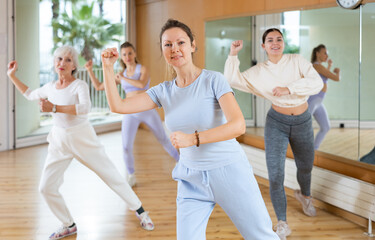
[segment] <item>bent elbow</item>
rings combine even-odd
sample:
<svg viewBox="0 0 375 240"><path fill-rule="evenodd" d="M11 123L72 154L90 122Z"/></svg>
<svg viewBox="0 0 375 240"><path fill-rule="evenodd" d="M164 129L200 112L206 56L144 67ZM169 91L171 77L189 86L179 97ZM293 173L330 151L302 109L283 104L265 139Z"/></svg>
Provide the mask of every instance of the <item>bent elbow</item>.
<svg viewBox="0 0 375 240"><path fill-rule="evenodd" d="M246 124L244 119L240 120L236 123L236 128L234 132L236 138L237 137L243 135L246 131Z"/></svg>
<svg viewBox="0 0 375 240"><path fill-rule="evenodd" d="M239 136L244 134L246 131L246 125L245 121L242 121L242 123L240 127L239 128Z"/></svg>
<svg viewBox="0 0 375 240"><path fill-rule="evenodd" d="M86 115L90 112L91 108L91 103L84 103L80 104L76 104L75 107L74 115Z"/></svg>
<svg viewBox="0 0 375 240"><path fill-rule="evenodd" d="M100 84L102 85L95 86L95 88L97 91L101 91L105 90L104 84Z"/></svg>
<svg viewBox="0 0 375 240"><path fill-rule="evenodd" d="M113 105L109 104L110 111L114 113L120 113L122 112L119 112L119 108L117 107L115 106L117 105Z"/></svg>

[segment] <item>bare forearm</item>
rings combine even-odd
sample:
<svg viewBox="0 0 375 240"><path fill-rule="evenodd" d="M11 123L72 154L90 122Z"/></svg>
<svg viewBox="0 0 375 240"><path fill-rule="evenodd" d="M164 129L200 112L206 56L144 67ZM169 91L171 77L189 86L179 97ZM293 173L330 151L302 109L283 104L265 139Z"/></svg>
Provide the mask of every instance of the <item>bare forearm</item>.
<svg viewBox="0 0 375 240"><path fill-rule="evenodd" d="M91 81L94 86L94 87L97 91L101 91L104 90L104 86L103 83L99 82L99 81L95 75L93 71L94 70L90 70L88 71L89 75Z"/></svg>
<svg viewBox="0 0 375 240"><path fill-rule="evenodd" d="M232 121L222 125L205 131L199 132L199 136L200 144L210 143L223 141L235 138L245 133L246 129L245 121L242 119L237 119L239 120Z"/></svg>
<svg viewBox="0 0 375 240"><path fill-rule="evenodd" d="M15 75L10 75L12 76L9 76L11 80L16 87L22 94L26 92L26 91L29 87L20 81Z"/></svg>
<svg viewBox="0 0 375 240"><path fill-rule="evenodd" d="M118 112L118 108L122 105L122 100L118 92L116 85L114 72L113 67L109 67L105 66L104 65L103 70L104 86L109 107L112 112Z"/></svg>
<svg viewBox="0 0 375 240"><path fill-rule="evenodd" d="M336 77L337 78L331 80L337 81L340 81L340 74L339 73L335 73Z"/></svg>

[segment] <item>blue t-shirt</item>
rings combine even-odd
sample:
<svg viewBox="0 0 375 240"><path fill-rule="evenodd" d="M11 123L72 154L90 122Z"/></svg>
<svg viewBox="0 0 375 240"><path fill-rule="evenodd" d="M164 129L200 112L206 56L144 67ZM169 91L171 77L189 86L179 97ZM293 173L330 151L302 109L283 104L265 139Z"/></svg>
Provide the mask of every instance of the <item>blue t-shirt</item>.
<svg viewBox="0 0 375 240"><path fill-rule="evenodd" d="M194 133L195 129L199 132L220 126L227 122L218 102L221 96L229 92L234 93L224 76L220 73L203 69L201 73L195 81L187 87L181 88L176 85L176 79L164 82L147 90L147 93L150 97L159 107L163 107L165 114L165 122L168 129L173 132L177 131L181 131L188 134ZM192 169L204 170L208 170L227 165L243 157L244 153L238 142L234 139L223 141L203 144L198 147L194 146L180 149L180 162Z"/></svg>

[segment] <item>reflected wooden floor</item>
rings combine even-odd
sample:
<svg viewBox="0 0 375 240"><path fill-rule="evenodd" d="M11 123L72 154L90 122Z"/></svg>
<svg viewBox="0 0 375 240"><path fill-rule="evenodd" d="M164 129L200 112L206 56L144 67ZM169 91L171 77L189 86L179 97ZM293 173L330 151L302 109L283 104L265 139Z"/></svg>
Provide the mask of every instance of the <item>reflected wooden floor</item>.
<svg viewBox="0 0 375 240"><path fill-rule="evenodd" d="M320 146L319 151L331 154L350 159L358 161L358 156L363 156L370 152L375 146L375 129L361 129L359 133L358 128L332 128L327 134L324 139ZM264 128L253 128L251 127L246 130L247 133L254 134L260 136L264 136ZM319 129L314 129L315 136ZM359 149L358 142L360 139L360 147Z"/></svg>
<svg viewBox="0 0 375 240"><path fill-rule="evenodd" d="M175 164L173 159L166 153L153 135L148 130L138 130L134 151L136 162L136 169L137 185L134 189L155 223L155 231L149 232L141 229L134 213L128 210L126 204L116 195L94 174L76 161L72 162L65 175L65 181L61 189L63 195L78 226L78 235L64 238L68 240L125 240L145 239L168 240L176 239L175 224L176 198L176 183L171 178L171 172ZM46 240L51 232L59 226L59 222L52 214L38 192L38 184L48 145L35 146L14 151L0 152L0 240ZM288 197L288 220L293 233L287 240L354 240L369 239L362 234L366 230L350 222L318 209L316 218L309 218L303 214L298 203L294 198ZM232 240L243 239L221 208L217 205L210 219L207 230L207 239L223 239ZM100 139L109 155L124 176L125 169L122 159L121 138L119 131L100 135ZM260 185L263 196L272 219L275 225L276 220L270 200L267 186Z"/></svg>

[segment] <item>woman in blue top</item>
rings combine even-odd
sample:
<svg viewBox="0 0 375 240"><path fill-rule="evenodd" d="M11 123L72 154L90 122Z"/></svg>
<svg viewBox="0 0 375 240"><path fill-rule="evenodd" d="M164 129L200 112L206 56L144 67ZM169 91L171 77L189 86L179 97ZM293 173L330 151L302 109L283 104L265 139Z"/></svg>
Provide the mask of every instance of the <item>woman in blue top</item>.
<svg viewBox="0 0 375 240"><path fill-rule="evenodd" d="M133 149L135 137L140 123L145 123L165 149L177 162L179 158L179 154L175 148L174 149L165 132L159 116L156 110L153 109L148 111L137 113L123 115L122 128L123 159L127 169L127 178L129 185L133 187L136 183L134 164L134 160ZM126 97L131 97L144 92L149 88L150 80L147 68L138 62L134 46L130 42L125 42L120 47L120 64L123 70L115 76L116 84L120 84L126 93ZM90 59L85 65L91 80L94 86L97 91L104 90L104 84L97 79L92 69L93 65Z"/></svg>
<svg viewBox="0 0 375 240"><path fill-rule="evenodd" d="M196 50L195 40L188 26L176 20L169 19L163 27L160 34L161 49L166 62L173 67L176 76L173 80L164 82L150 89L145 93L122 100L115 88L113 65L119 55L115 48L104 50L102 56L105 88L109 105L113 112L124 113L131 113L149 110L158 107L163 107L165 114L165 121L167 126L172 132L170 138L174 147L180 149L180 159L172 173L173 178L178 182L177 207L177 239L196 240L206 239L205 232L209 217L216 203L220 205L231 219L245 239L272 240L280 239L272 229L272 224L250 165L243 150L235 138L245 132L245 121L231 89L225 78L221 73L205 70L195 66L192 60L192 55Z"/></svg>
<svg viewBox="0 0 375 240"><path fill-rule="evenodd" d="M330 129L330 124L327 111L323 103L323 100L326 94L327 89L327 85L328 79L332 79L334 81L340 81L340 69L335 67L331 73L332 60L328 58L328 54L325 45L321 44L313 49L311 57L311 62L316 71L318 72L324 84L323 88L318 94L310 96L308 100L308 111L312 114L319 125L320 128L319 131L315 137L314 144L314 149L317 150L322 142L325 136ZM323 62L327 62L328 66L326 67L322 65Z"/></svg>

